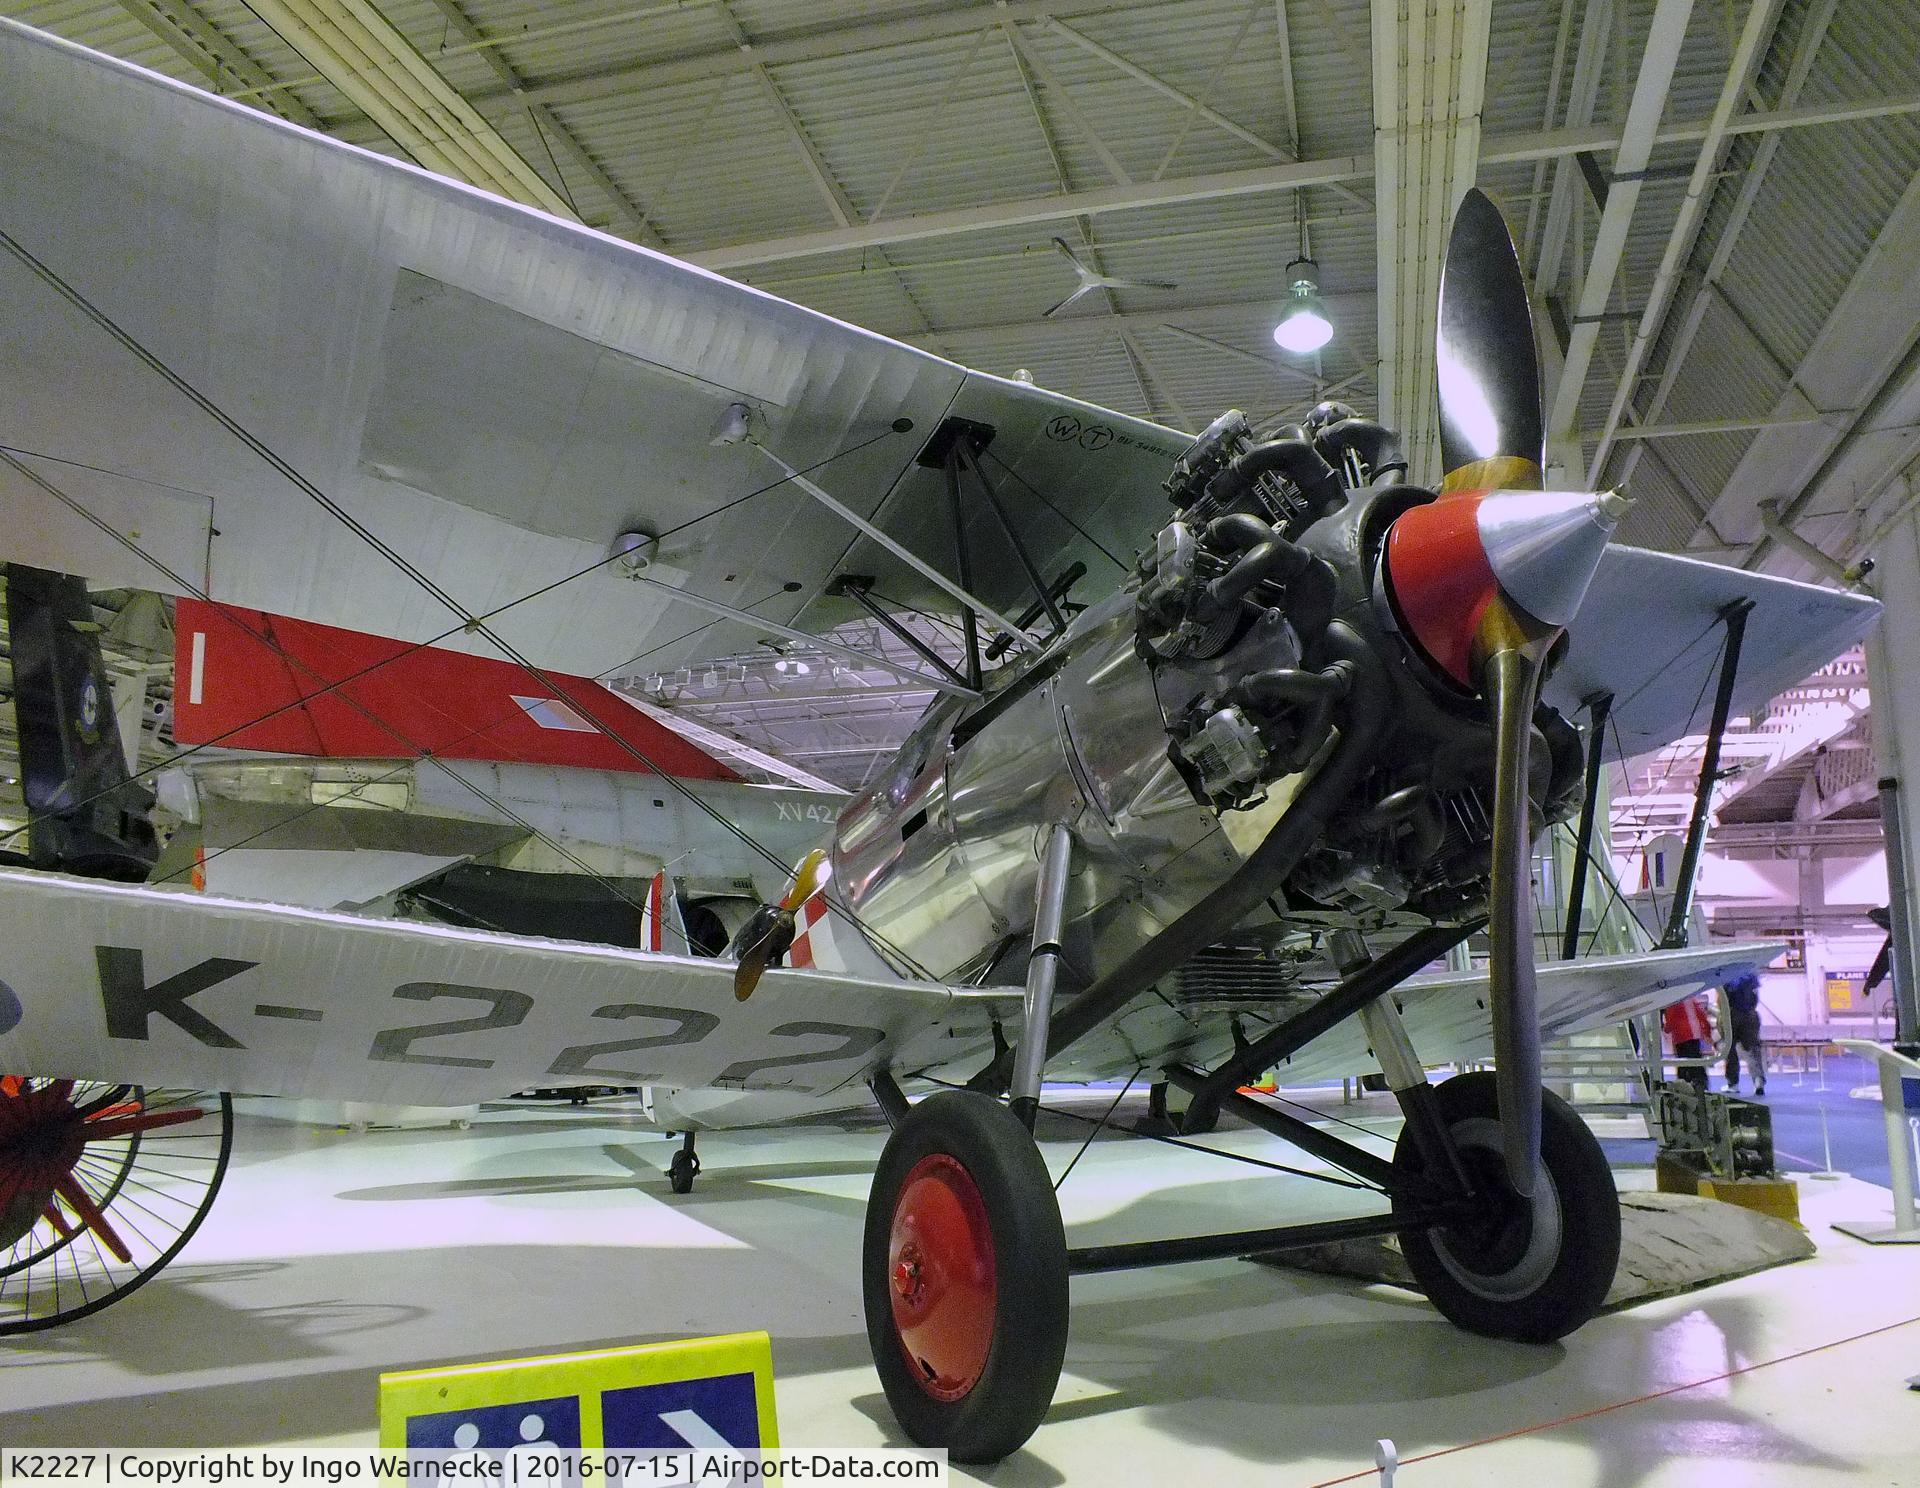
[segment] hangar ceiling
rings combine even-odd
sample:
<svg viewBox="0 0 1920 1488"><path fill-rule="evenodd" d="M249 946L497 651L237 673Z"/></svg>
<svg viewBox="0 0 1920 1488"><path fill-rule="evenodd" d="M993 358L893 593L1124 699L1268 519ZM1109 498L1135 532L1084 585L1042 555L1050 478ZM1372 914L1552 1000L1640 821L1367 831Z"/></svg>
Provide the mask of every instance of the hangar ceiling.
<svg viewBox="0 0 1920 1488"><path fill-rule="evenodd" d="M1496 198L1520 242L1541 322L1553 462L1571 483L1623 484L1637 499L1626 540L1805 577L1861 555L1914 493L1920 399L1920 11L1907 0L962 0L691 0L620 5L493 0L126 0L3 5L5 14L341 138L586 222L961 361L1192 430L1230 404L1277 424L1331 395L1409 426L1420 449L1431 413L1432 304L1452 197L1472 178ZM1271 342L1287 264L1307 244L1337 332L1322 353L1295 357ZM1175 288L1100 290L1052 319L1042 313L1075 286L1055 236L1095 270Z"/></svg>

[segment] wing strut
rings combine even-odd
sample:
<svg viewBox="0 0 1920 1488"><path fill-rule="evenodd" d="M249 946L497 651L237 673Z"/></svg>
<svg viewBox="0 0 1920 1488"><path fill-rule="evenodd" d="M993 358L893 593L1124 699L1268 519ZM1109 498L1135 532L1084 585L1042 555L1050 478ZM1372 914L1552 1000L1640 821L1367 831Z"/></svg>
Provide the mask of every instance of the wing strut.
<svg viewBox="0 0 1920 1488"><path fill-rule="evenodd" d="M977 696L980 687L977 665L973 666L971 678L955 668L920 636L913 632L872 597L869 577L856 575L841 575L828 585L826 591L829 595L851 599L878 623L939 671L957 688L965 689L968 695ZM972 612L965 615L971 633Z"/></svg>
<svg viewBox="0 0 1920 1488"><path fill-rule="evenodd" d="M1742 598L1724 608L1721 618L1727 630L1718 683L1669 920L1659 948L1678 949L1686 946L1695 877L1703 845L1713 789L1719 776L1719 760L1740 660L1747 618L1754 606L1752 599Z"/></svg>
<svg viewBox="0 0 1920 1488"><path fill-rule="evenodd" d="M1036 653L1042 648L1018 629L1014 622L959 585L816 484L751 433L751 411L743 404L732 404L722 422L715 443L748 442L788 477L798 488L959 602L964 608L988 620L1014 636L1016 645Z"/></svg>
<svg viewBox="0 0 1920 1488"><path fill-rule="evenodd" d="M1008 540L1056 635L1066 630L1065 618L1051 591L1017 532L997 494L979 466L969 439L964 436L954 443L948 458L970 473L977 487L983 495Z"/></svg>
<svg viewBox="0 0 1920 1488"><path fill-rule="evenodd" d="M1605 733L1613 702L1612 692L1600 692L1585 700L1590 724L1585 771L1585 789L1575 847L1561 956L1564 961L1576 959L1583 925L1584 897L1591 856Z"/></svg>
<svg viewBox="0 0 1920 1488"><path fill-rule="evenodd" d="M950 448L943 464L950 516L954 532L956 566L962 586L971 589L973 583L971 557L966 531L957 457ZM982 657L977 617L971 609L963 609L961 614L967 675L973 688L981 688L983 679Z"/></svg>

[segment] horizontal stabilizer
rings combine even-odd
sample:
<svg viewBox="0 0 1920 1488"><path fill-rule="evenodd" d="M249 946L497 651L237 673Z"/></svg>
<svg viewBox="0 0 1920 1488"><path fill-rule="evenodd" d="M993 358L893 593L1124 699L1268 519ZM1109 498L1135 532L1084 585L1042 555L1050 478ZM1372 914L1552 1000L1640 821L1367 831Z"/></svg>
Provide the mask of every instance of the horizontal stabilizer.
<svg viewBox="0 0 1920 1488"><path fill-rule="evenodd" d="M176 609L175 739L184 746L201 744L330 758L405 758L431 752L435 757L663 774L686 779L739 780L737 773L654 718L628 706L592 678L529 670L514 663L268 614L182 598Z"/></svg>

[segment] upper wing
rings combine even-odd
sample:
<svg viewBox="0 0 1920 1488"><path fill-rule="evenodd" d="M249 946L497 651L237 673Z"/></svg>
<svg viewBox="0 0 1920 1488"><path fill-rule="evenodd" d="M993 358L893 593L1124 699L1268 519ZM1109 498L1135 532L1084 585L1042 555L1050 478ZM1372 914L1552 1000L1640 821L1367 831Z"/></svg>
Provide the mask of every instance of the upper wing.
<svg viewBox="0 0 1920 1488"><path fill-rule="evenodd" d="M1706 716L1695 716L1720 655L1727 607L1743 598L1752 601L1732 697L1735 713L1752 711L1838 655L1867 628L1880 609L1873 598L1772 576L1760 575L1693 558L1621 546L1607 548L1574 624L1567 654L1543 689L1544 698L1570 717L1598 692L1612 695L1611 725L1630 756L1706 727Z"/></svg>
<svg viewBox="0 0 1920 1488"><path fill-rule="evenodd" d="M814 628L845 617L821 589L843 566L880 577L879 592L895 597L903 570L806 497L751 445L713 446L709 436L728 404L746 402L768 447L949 573L954 542L942 470L916 463L949 415L991 427L986 466L1003 483L1007 466L1082 524L1085 538L1015 487L1005 501L1049 576L1080 557L1101 589L1119 575L1090 538L1128 560L1182 435L1034 388L978 373L653 252L322 136L0 20L0 226L22 252L1 254L0 442L36 453L0 467L0 555L109 583L213 598L412 641L442 634L460 618L114 337L117 328L261 442L470 614L483 614L604 560L615 535L635 528L668 535L644 584L610 565L512 609L490 623L540 665L594 675L648 652L650 666L745 648L753 633L674 602L673 586ZM987 513L973 511L979 589L999 609L1021 608L1023 583ZM75 508L93 513L148 556L102 532Z"/></svg>
<svg viewBox="0 0 1920 1488"><path fill-rule="evenodd" d="M745 649L753 633L674 600L674 587L815 629L853 613L822 589L843 571L874 576L881 596L918 604L936 596L916 573L813 503L750 445L712 446L709 435L728 404L746 402L768 447L938 569L958 571L939 432L961 418L987 443L981 465L1045 577L1086 562L1082 596L1104 592L1167 512L1159 484L1187 436L1030 386L976 372L639 247L327 138L0 20L0 225L22 253L1 253L0 443L37 452L0 461L0 556L125 586L190 593L398 638L486 649L457 628L461 617L116 340L116 328L224 412L468 613L485 614L558 582L489 623L535 662L580 674ZM1736 596L1755 598L1737 700L1750 706L1839 652L1872 618L1872 601L1669 555L1615 548L1604 559L1548 698L1569 711L1598 690L1612 693L1621 734L1638 749L1685 733L1719 609ZM1026 582L989 503L963 506L977 591L1002 613L1025 607ZM603 562L617 533L668 533L644 584Z"/></svg>
<svg viewBox="0 0 1920 1488"><path fill-rule="evenodd" d="M649 1084L827 1094L888 1063L901 1042L987 1021L969 996L935 984L872 980L794 970L769 970L749 1002L734 1000L732 964L158 891L38 873L0 872L0 993L0 1071L380 1103L460 1105L552 1083Z"/></svg>

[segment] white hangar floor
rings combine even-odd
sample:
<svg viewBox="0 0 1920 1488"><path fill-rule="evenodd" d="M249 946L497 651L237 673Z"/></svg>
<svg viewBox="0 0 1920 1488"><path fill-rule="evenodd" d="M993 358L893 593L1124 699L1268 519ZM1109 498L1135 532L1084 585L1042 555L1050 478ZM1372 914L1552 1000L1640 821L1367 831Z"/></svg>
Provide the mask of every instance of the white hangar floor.
<svg viewBox="0 0 1920 1488"><path fill-rule="evenodd" d="M764 1327L773 1337L781 1440L788 1445L879 1445L900 1440L869 1363L856 1279L860 1218L882 1131L852 1123L702 1137L703 1173L692 1195L673 1199L660 1172L674 1144L612 1111L487 1110L471 1130L335 1132L277 1120L255 1105L242 1116L228 1185L205 1227L177 1264L127 1302L57 1332L13 1340L0 1363L0 1440L41 1444L372 1444L381 1370ZM1529 1481L1569 1488L1699 1488L1703 1485L1920 1484L1920 1396L1904 1384L1920 1367L1920 1292L1910 1248L1870 1248L1831 1231L1828 1221L1888 1211L1886 1189L1849 1179L1800 1185L1815 1258L1595 1320L1561 1345L1534 1349L1461 1334L1412 1293L1233 1260L1075 1279L1068 1365L1056 1403L1029 1447L979 1479L1001 1485L1188 1480L1304 1485L1373 1481L1376 1438L1397 1442L1400 1488ZM1356 1212L1350 1193L1162 1146L1106 1138L1093 1145L1061 1192L1075 1240L1133 1238ZM1057 1119L1042 1126L1048 1167L1058 1175L1079 1145L1082 1128ZM1237 1150L1295 1160L1258 1133L1232 1128L1211 1140Z"/></svg>

